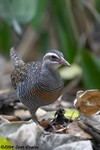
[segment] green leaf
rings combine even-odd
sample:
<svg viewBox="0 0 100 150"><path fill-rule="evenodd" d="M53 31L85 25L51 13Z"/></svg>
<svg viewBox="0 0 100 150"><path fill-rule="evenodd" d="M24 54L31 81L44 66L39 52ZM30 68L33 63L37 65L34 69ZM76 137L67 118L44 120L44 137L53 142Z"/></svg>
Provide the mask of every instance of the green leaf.
<svg viewBox="0 0 100 150"><path fill-rule="evenodd" d="M0 150L6 149L9 150L14 150L14 146L11 141L5 138L1 137L0 138Z"/></svg>
<svg viewBox="0 0 100 150"><path fill-rule="evenodd" d="M69 35L68 35L66 31L65 33L65 31L61 25L59 21L57 24L57 34L59 46L61 51L63 52L64 56L70 63L74 61L73 60L75 55L75 49L70 38L69 39Z"/></svg>
<svg viewBox="0 0 100 150"><path fill-rule="evenodd" d="M11 29L9 25L7 23L3 22L0 24L0 47L2 54L3 54L7 56L9 52L9 50L12 44L11 30Z"/></svg>
<svg viewBox="0 0 100 150"><path fill-rule="evenodd" d="M74 119L79 117L79 112L75 109L65 109L64 108L65 112L64 116L68 118ZM54 110L52 118L56 118L56 117L55 114L54 116L55 112Z"/></svg>
<svg viewBox="0 0 100 150"><path fill-rule="evenodd" d="M81 55L81 61L83 72L83 79L85 87L89 89L100 89L100 60L99 60L92 54L85 50L82 50Z"/></svg>
<svg viewBox="0 0 100 150"><path fill-rule="evenodd" d="M37 6L36 13L33 19L32 18L32 23L33 27L34 27L39 30L41 30L42 23L41 25L41 23L45 13L46 7L48 0L36 0L37 2Z"/></svg>
<svg viewBox="0 0 100 150"><path fill-rule="evenodd" d="M100 13L100 0L96 0L96 7L98 12Z"/></svg>
<svg viewBox="0 0 100 150"><path fill-rule="evenodd" d="M23 23L25 23L30 21L35 15L37 7L37 0L11 0L13 1L9 0L0 0L0 17L4 19L7 23L11 23L15 18L18 22Z"/></svg>
<svg viewBox="0 0 100 150"><path fill-rule="evenodd" d="M52 9L52 15L53 13L52 17L54 17L53 21L54 19L55 30L58 40L58 42L60 49L64 54L65 58L69 60L67 61L71 62L69 63L73 62L74 56L75 58L76 50L75 52L76 46L76 40L74 35L73 28L71 22L71 14L69 13L69 9L67 9L69 5L70 0L64 1L66 0L61 1L61 0L56 1L53 0L49 2L53 2L51 3Z"/></svg>
<svg viewBox="0 0 100 150"><path fill-rule="evenodd" d="M68 118L73 118L74 119L78 117L79 117L79 112L77 110L73 109L65 109L65 115L64 116Z"/></svg>

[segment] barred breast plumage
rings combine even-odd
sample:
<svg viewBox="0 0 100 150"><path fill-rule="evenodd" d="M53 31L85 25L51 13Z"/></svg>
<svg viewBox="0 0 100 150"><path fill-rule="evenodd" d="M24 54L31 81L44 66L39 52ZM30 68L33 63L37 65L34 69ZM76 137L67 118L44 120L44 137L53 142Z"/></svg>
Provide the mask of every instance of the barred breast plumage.
<svg viewBox="0 0 100 150"><path fill-rule="evenodd" d="M25 63L17 54L13 47L10 51L10 56L13 63L14 69L14 70L11 75L11 79L13 87L17 90L17 93L18 97L23 104L28 108L32 116L32 120L36 120L35 113L39 107L44 106L50 104L55 101L59 98L62 92L63 88L64 85L62 80L58 71L58 67L63 64L64 65L70 66L70 65L64 58L62 53L56 50L53 50L49 52L43 57L43 61L41 62L37 62Z"/></svg>

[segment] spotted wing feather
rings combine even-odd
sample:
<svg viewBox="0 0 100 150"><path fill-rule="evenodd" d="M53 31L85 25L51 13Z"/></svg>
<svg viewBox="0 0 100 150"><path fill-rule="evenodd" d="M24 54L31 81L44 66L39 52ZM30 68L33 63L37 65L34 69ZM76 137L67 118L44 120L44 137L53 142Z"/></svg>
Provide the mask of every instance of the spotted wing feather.
<svg viewBox="0 0 100 150"><path fill-rule="evenodd" d="M10 54L11 60L13 64L14 67L20 67L25 65L24 61L20 58L13 47L10 49Z"/></svg>

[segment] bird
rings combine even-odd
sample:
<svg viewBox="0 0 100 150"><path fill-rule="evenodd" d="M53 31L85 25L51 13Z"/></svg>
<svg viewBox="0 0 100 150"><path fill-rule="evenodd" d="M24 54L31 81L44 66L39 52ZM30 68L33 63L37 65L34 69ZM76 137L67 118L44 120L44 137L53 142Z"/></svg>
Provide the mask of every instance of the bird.
<svg viewBox="0 0 100 150"><path fill-rule="evenodd" d="M64 65L70 67L70 65L68 61L66 61L63 55L63 53L57 50L53 49L47 52L44 56L42 60L43 61L36 61L25 63L21 58L16 51L14 47L13 46L10 50L10 56L12 64L14 69L11 74L11 79L12 85L16 91L18 98L26 107L29 111L33 120L33 121L38 122L37 118L35 114L37 110L39 107L48 105L56 101L61 95L64 87L64 83L60 75L59 70L58 68L62 65Z"/></svg>

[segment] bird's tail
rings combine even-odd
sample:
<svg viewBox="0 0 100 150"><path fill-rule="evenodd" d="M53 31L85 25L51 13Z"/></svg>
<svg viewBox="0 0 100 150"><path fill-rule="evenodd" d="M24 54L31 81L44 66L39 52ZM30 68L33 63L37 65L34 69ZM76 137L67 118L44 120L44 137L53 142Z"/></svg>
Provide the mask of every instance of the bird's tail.
<svg viewBox="0 0 100 150"><path fill-rule="evenodd" d="M24 61L19 57L14 48L13 46L10 50L10 54L11 60L13 64L14 67L19 67L25 65Z"/></svg>

